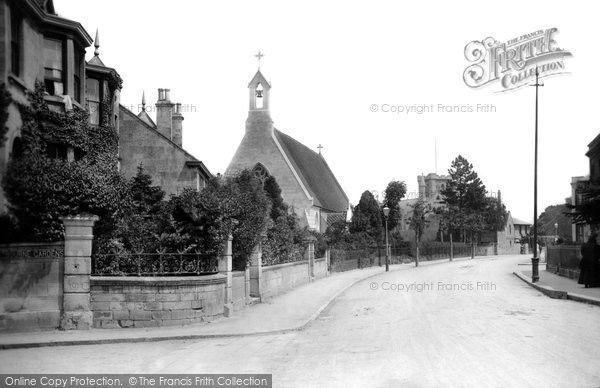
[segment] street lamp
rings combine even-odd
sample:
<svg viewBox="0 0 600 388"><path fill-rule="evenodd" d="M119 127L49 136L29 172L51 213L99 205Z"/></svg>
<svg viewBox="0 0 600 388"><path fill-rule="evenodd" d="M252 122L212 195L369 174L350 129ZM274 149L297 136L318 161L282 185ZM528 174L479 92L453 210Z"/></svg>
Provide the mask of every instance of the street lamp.
<svg viewBox="0 0 600 388"><path fill-rule="evenodd" d="M533 237L533 251L534 256L531 260L532 266L532 283L538 282L539 278L538 266L540 261L538 250L538 225L537 202L537 182L538 172L537 174L538 166L538 91L539 87L544 85L539 83L539 73L537 65L535 75L536 77L534 86L536 91L535 96L535 122L534 155L534 214Z"/></svg>
<svg viewBox="0 0 600 388"><path fill-rule="evenodd" d="M386 263L385 261L386 267L386 272L390 271L389 270L389 253L388 232L388 218L390 210L386 205L383 209L383 213L385 218L385 234L386 254Z"/></svg>
<svg viewBox="0 0 600 388"><path fill-rule="evenodd" d="M558 224L556 221L554 225L555 229L556 242L558 242Z"/></svg>

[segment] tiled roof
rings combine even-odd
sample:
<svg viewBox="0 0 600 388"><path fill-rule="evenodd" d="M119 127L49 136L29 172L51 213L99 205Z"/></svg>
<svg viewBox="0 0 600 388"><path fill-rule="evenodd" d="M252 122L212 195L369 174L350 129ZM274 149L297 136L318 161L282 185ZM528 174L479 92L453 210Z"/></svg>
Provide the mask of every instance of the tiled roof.
<svg viewBox="0 0 600 388"><path fill-rule="evenodd" d="M300 178L302 182L313 198L315 205L329 212L345 212L348 208L349 200L329 167L322 156L291 137L276 129L275 128L274 133L276 137Z"/></svg>

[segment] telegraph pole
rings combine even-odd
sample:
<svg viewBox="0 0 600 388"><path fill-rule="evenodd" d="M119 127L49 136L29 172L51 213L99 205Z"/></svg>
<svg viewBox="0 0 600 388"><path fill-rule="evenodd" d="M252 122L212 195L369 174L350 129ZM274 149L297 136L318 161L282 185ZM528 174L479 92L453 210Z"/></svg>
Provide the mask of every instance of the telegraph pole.
<svg viewBox="0 0 600 388"><path fill-rule="evenodd" d="M537 181L538 159L538 88L545 85L539 83L539 72L536 65L536 81L534 85L535 87L535 133L534 170L534 220L533 227L534 231L533 240L533 258L531 259L532 263L532 282L536 283L539 279L539 263L538 238L537 205Z"/></svg>

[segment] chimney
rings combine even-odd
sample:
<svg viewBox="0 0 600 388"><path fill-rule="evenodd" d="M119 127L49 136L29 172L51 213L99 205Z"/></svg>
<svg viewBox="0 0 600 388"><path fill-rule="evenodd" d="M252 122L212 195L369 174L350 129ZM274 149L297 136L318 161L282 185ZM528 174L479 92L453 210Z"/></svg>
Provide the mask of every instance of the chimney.
<svg viewBox="0 0 600 388"><path fill-rule="evenodd" d="M156 104L156 120L157 130L162 134L168 138L172 140L172 117L174 104L170 102L169 95L171 90L167 89L158 88L158 100Z"/></svg>
<svg viewBox="0 0 600 388"><path fill-rule="evenodd" d="M182 123L184 118L181 112L181 103L175 104L175 109L172 116L172 141L179 146L182 147Z"/></svg>
<svg viewBox="0 0 600 388"><path fill-rule="evenodd" d="M502 205L502 201L501 192L502 191L498 190L497 195L497 199L500 205Z"/></svg>

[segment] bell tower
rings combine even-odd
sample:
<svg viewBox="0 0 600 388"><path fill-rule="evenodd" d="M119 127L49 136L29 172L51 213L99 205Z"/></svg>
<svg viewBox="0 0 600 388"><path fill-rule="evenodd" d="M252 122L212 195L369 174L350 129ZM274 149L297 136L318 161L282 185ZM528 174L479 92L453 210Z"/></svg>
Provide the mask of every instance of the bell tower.
<svg viewBox="0 0 600 388"><path fill-rule="evenodd" d="M261 73L259 69L253 78L250 82L248 86L249 90L249 111L259 110L268 111L269 109L269 100L270 90L271 86Z"/></svg>
<svg viewBox="0 0 600 388"><path fill-rule="evenodd" d="M271 119L269 109L271 84L270 84L263 75L260 70L260 60L264 55L260 50L256 56L259 61L259 67L256 73L248 85L249 93L249 111L246 123L246 131L247 133L251 131L257 133L263 131L267 132L270 136L273 130L273 123Z"/></svg>

